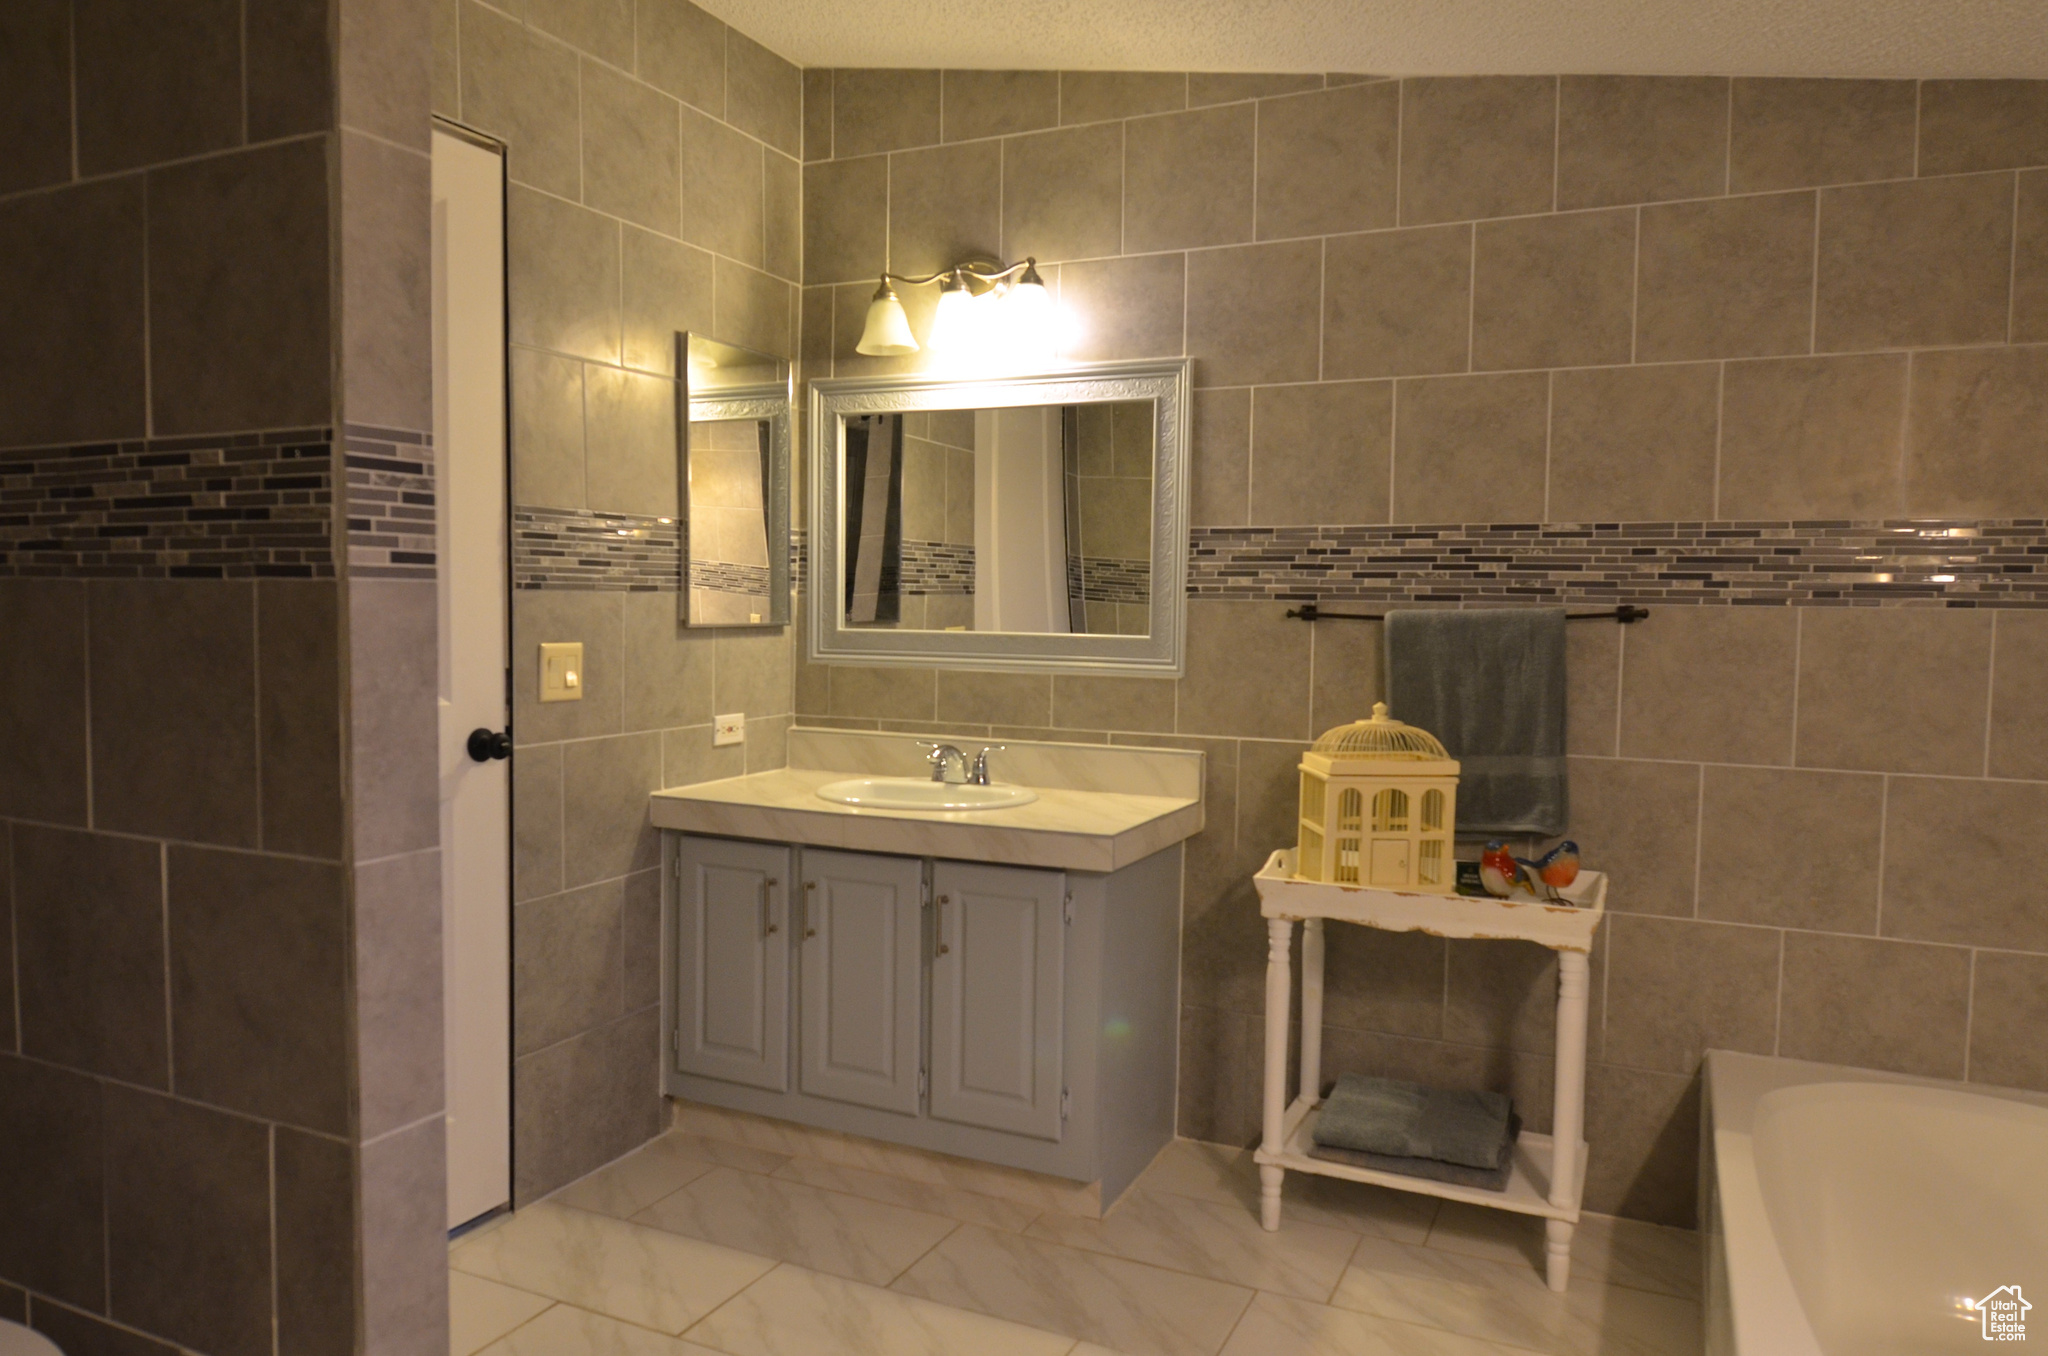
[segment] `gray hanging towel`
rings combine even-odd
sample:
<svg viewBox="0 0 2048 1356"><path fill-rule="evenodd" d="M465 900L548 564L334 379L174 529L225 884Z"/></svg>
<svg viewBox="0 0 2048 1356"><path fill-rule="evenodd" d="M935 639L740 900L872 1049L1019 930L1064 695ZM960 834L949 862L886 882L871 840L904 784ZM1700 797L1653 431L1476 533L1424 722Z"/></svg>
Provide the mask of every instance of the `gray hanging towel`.
<svg viewBox="0 0 2048 1356"><path fill-rule="evenodd" d="M1561 609L1396 610L1385 621L1387 692L1392 715L1435 734L1461 764L1456 809L1456 829L1463 834L1560 834L1567 828L1565 612Z"/></svg>

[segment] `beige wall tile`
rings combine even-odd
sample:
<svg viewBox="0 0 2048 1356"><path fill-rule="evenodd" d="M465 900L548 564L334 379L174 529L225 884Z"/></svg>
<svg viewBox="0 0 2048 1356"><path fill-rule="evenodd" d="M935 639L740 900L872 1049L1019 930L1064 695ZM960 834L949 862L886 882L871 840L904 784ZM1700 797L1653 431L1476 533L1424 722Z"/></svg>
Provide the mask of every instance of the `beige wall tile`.
<svg viewBox="0 0 2048 1356"><path fill-rule="evenodd" d="M676 596L669 593L629 593L623 598L623 729L630 731L709 725L714 713L713 676L724 677L714 663L714 643L720 632L686 629L677 618ZM777 706L716 704L718 712L742 711L765 714L787 708L787 700Z"/></svg>
<svg viewBox="0 0 2048 1356"><path fill-rule="evenodd" d="M765 180L764 203L765 266L768 271L788 281L800 281L802 273L802 171L799 161L771 149L764 149L762 156Z"/></svg>
<svg viewBox="0 0 2048 1356"><path fill-rule="evenodd" d="M520 745L590 737L620 732L623 688L622 594L517 590L512 601L513 725ZM538 700L539 644L573 642L584 644L584 697L579 701L541 704Z"/></svg>
<svg viewBox="0 0 2048 1356"><path fill-rule="evenodd" d="M1309 738L1309 627L1284 617L1285 609L1275 604L1190 600L1188 604L1187 673L1179 686L1176 731L1186 734L1225 734L1295 741ZM1262 663L1249 666L1243 661L1248 654L1262 655Z"/></svg>
<svg viewBox="0 0 2048 1356"><path fill-rule="evenodd" d="M1734 922L1859 934L1876 933L1885 779L1874 775L1708 766L1703 775L1698 916Z"/></svg>
<svg viewBox="0 0 2048 1356"><path fill-rule="evenodd" d="M1253 396L1250 492L1250 521L1260 524L1371 523L1387 521L1391 448L1392 382L1323 383L1259 388Z"/></svg>
<svg viewBox="0 0 2048 1356"><path fill-rule="evenodd" d="M1979 775L1983 767L1992 619L1988 612L1969 610L1817 608L1802 610L1797 760L1800 765L1948 775Z"/></svg>
<svg viewBox="0 0 2048 1356"><path fill-rule="evenodd" d="M65 117L75 126L75 140L59 131L65 147L60 177L69 177L75 143L77 170L89 176L221 150L245 140L243 125L244 76L242 14L238 6L195 3L177 8L133 10L110 4L83 4L44 36L62 74L63 114L51 109L45 115L62 128ZM31 35L40 16L24 5L10 15L9 48L16 50L40 46ZM11 72L40 65L31 59L9 62ZM10 97L20 98L30 81L17 80ZM251 38L260 38L262 29L252 24ZM260 95L262 83L248 82Z"/></svg>
<svg viewBox="0 0 2048 1356"><path fill-rule="evenodd" d="M1384 624L1377 622L1340 621L1310 626L1313 635L1312 712L1311 728L1318 734L1344 724L1369 717L1373 703L1384 698Z"/></svg>
<svg viewBox="0 0 2048 1356"><path fill-rule="evenodd" d="M1549 211L1553 207L1556 130L1557 81L1551 77L1487 76L1409 79L1402 82L1400 222L1411 225Z"/></svg>
<svg viewBox="0 0 2048 1356"><path fill-rule="evenodd" d="M940 670L937 676L937 718L941 723L956 722L985 725L1050 726L1052 679L1050 675L988 673Z"/></svg>
<svg viewBox="0 0 2048 1356"><path fill-rule="evenodd" d="M1194 382L1203 386L1315 380L1319 367L1321 242L1298 241L1189 252L1187 259L1187 351L1195 358Z"/></svg>
<svg viewBox="0 0 2048 1356"><path fill-rule="evenodd" d="M784 357L793 354L792 329L797 311L794 286L762 272L718 258L714 260L714 307L713 332L729 342Z"/></svg>
<svg viewBox="0 0 2048 1356"><path fill-rule="evenodd" d="M2048 612L2012 610L1996 613L1991 708L1989 776L2048 780Z"/></svg>
<svg viewBox="0 0 2048 1356"><path fill-rule="evenodd" d="M634 0L527 0L524 17L530 23L577 48L622 69L632 68L634 44Z"/></svg>
<svg viewBox="0 0 2048 1356"><path fill-rule="evenodd" d="M1458 225L1347 236L1326 241L1324 293L1324 376L1331 378L1434 374L1467 370L1470 351L1473 227Z"/></svg>
<svg viewBox="0 0 2048 1356"><path fill-rule="evenodd" d="M1880 930L1885 936L2048 952L2048 917L2036 863L2048 824L2048 786L2035 783L1893 777L1887 800L1884 895Z"/></svg>
<svg viewBox="0 0 2048 1356"><path fill-rule="evenodd" d="M1393 81L1265 100L1257 112L1257 236L1263 240L1384 228L1394 226L1398 150L1399 86Z"/></svg>
<svg viewBox="0 0 2048 1356"><path fill-rule="evenodd" d="M572 508L586 507L584 491L584 394L582 362L516 347L510 353L511 440L514 501L522 504Z"/></svg>
<svg viewBox="0 0 2048 1356"><path fill-rule="evenodd" d="M1078 259L1120 254L1123 228L1123 124L1106 123L1007 139L1002 145L1002 245L1007 258Z"/></svg>
<svg viewBox="0 0 2048 1356"><path fill-rule="evenodd" d="M833 715L878 717L901 720L933 720L936 701L934 671L908 668L871 668L837 665L831 667L830 711Z"/></svg>
<svg viewBox="0 0 2048 1356"><path fill-rule="evenodd" d="M713 329L714 261L709 252L630 225L620 229L624 362L629 367L672 375L677 332L707 332Z"/></svg>
<svg viewBox="0 0 2048 1356"><path fill-rule="evenodd" d="M1610 875L1608 906L1618 911L1686 917L1693 915L1700 797L1697 765L1573 757L1570 761L1570 833L1580 844L1586 866Z"/></svg>
<svg viewBox="0 0 2048 1356"><path fill-rule="evenodd" d="M2014 287L2010 337L2015 343L2048 340L2048 170L2018 175L2017 238L2015 246Z"/></svg>
<svg viewBox="0 0 2048 1356"><path fill-rule="evenodd" d="M660 842L648 819L648 795L662 786L661 735L651 731L598 740L574 741L564 746L564 883L571 888L658 865Z"/></svg>
<svg viewBox="0 0 2048 1356"><path fill-rule="evenodd" d="M638 75L659 89L718 118L726 112L727 30L723 23L688 0L640 0L636 11Z"/></svg>
<svg viewBox="0 0 2048 1356"><path fill-rule="evenodd" d="M1059 125L1059 74L1053 71L1032 71L949 70L942 73L942 140L949 142L1015 134Z"/></svg>
<svg viewBox="0 0 2048 1356"><path fill-rule="evenodd" d="M1791 755L1797 618L1791 610L1711 606L1673 606L1656 609L1650 621L1631 628L1624 641L1621 707L1621 750L1624 757L1674 758L1754 764L1787 764Z"/></svg>
<svg viewBox="0 0 2048 1356"><path fill-rule="evenodd" d="M1543 373L1404 379L1396 385L1392 520L1407 523L1472 523L1539 519L1542 511L1548 376Z"/></svg>
<svg viewBox="0 0 2048 1356"><path fill-rule="evenodd" d="M1770 359L1726 364L1723 395L1718 518L1744 520L1835 518L1879 519L1898 515L1903 508L1900 462L1907 361L1903 353L1834 357Z"/></svg>
<svg viewBox="0 0 2048 1356"><path fill-rule="evenodd" d="M1546 1055L1556 1050L1557 954L1533 943L1459 938L1448 943L1443 1026L1445 1039L1487 1049ZM1602 984L1598 976L1602 946L1596 941L1588 1027L1593 1033L1602 1030Z"/></svg>
<svg viewBox="0 0 2048 1356"><path fill-rule="evenodd" d="M1213 388L1194 392L1191 443L1191 524L1198 526L1247 524L1248 504L1251 388Z"/></svg>
<svg viewBox="0 0 2048 1356"><path fill-rule="evenodd" d="M1722 192L1727 171L1730 81L1719 77L1632 76L1567 76L1560 80L1558 100L1557 205L1561 210L1709 196Z"/></svg>
<svg viewBox="0 0 2048 1356"><path fill-rule="evenodd" d="M1060 270L1059 293L1063 306L1079 327L1079 336L1069 342L1062 356L1078 361L1181 354L1184 328L1185 264L1183 256L1172 254L1067 264Z"/></svg>
<svg viewBox="0 0 2048 1356"><path fill-rule="evenodd" d="M2048 422L2048 347L2022 347L1914 354L1905 464L1906 511L1914 515L2007 516L2048 512L2048 460L2039 455L2040 431Z"/></svg>
<svg viewBox="0 0 2048 1356"><path fill-rule="evenodd" d="M1617 703L1619 692L1621 635L1626 628L1619 626L1581 626L1567 627L1567 675L1566 748L1568 754L1613 757L1617 752Z"/></svg>
<svg viewBox="0 0 2048 1356"><path fill-rule="evenodd" d="M2048 80L1928 80L1921 84L1919 174L1932 175L2048 165Z"/></svg>
<svg viewBox="0 0 2048 1356"><path fill-rule="evenodd" d="M1688 1229L1697 1228L1697 1152L1700 1134L1700 1082L1697 1077L1631 1069L1607 1063L1589 1067L1587 1090L1587 1122L1601 1136L1602 1152L1589 1155L1584 1200L1585 1209Z"/></svg>
<svg viewBox="0 0 2048 1356"><path fill-rule="evenodd" d="M1815 196L1808 192L1647 207L1642 211L1635 354L1636 361L1756 356L1810 351Z"/></svg>
<svg viewBox="0 0 2048 1356"><path fill-rule="evenodd" d="M513 899L520 901L559 892L561 885L562 829L561 783L561 744L521 746L514 753L518 763L513 792Z"/></svg>
<svg viewBox="0 0 2048 1356"><path fill-rule="evenodd" d="M1175 685L1172 680L1061 675L1054 675L1052 725L1059 729L1164 732L1173 729Z"/></svg>
<svg viewBox="0 0 2048 1356"><path fill-rule="evenodd" d="M620 228L617 222L585 209L515 185L507 190L507 295L510 341L607 362L618 362L620 323Z"/></svg>
<svg viewBox="0 0 2048 1356"><path fill-rule="evenodd" d="M1059 105L1061 125L1068 125L1131 117L1186 108L1187 77L1174 72L1065 71L1060 73Z"/></svg>
<svg viewBox="0 0 2048 1356"><path fill-rule="evenodd" d="M939 144L940 132L941 72L933 70L841 69L835 72L833 95L834 152L839 158L852 157L883 151Z"/></svg>
<svg viewBox="0 0 2048 1356"><path fill-rule="evenodd" d="M1694 1074L1708 1048L1771 1054L1775 1046L1780 934L1772 930L1618 914L1608 924L1605 1062L1678 1074Z"/></svg>
<svg viewBox="0 0 2048 1356"><path fill-rule="evenodd" d="M1325 1022L1338 1027L1433 1039L1444 1037L1446 945L1443 939L1419 932L1394 933L1372 928L1325 925Z"/></svg>
<svg viewBox="0 0 2048 1356"><path fill-rule="evenodd" d="M1736 78L1732 87L1729 192L1742 193L1908 177L1914 170L1917 93L1915 81L1782 78Z"/></svg>
<svg viewBox="0 0 2048 1356"><path fill-rule="evenodd" d="M833 86L836 73L828 68L806 68L802 77L803 148L802 159L807 163L817 160L831 158L833 151Z"/></svg>
<svg viewBox="0 0 2048 1356"><path fill-rule="evenodd" d="M1955 1079L1963 1073L1969 982L1970 954L1962 949L1794 932L1786 934L1779 1048L1780 1056Z"/></svg>
<svg viewBox="0 0 2048 1356"><path fill-rule="evenodd" d="M679 503L675 435L675 383L671 380L592 365L585 372L585 482L590 507L606 511L654 516L675 514Z"/></svg>
<svg viewBox="0 0 2048 1356"><path fill-rule="evenodd" d="M1899 346L1998 342L2006 338L2011 265L2014 181L2011 175L1995 174L1830 189L1821 191L1814 342L1817 351Z"/></svg>
<svg viewBox="0 0 2048 1356"><path fill-rule="evenodd" d="M1326 83L1322 76L1310 74L1244 74L1191 72L1188 76L1188 105L1194 107L1259 98L1268 98L1323 89Z"/></svg>
<svg viewBox="0 0 2048 1356"><path fill-rule="evenodd" d="M470 0L462 0L459 22L462 121L505 140L507 177L573 200L580 197L580 156L578 62L574 52L533 32L497 11Z"/></svg>
<svg viewBox="0 0 2048 1356"><path fill-rule="evenodd" d="M2048 1092L2048 1042L2041 1041L2039 1033L2048 1028L2048 957L1987 952L1976 954L1973 984L1968 1076L1971 1081Z"/></svg>
<svg viewBox="0 0 2048 1356"><path fill-rule="evenodd" d="M1135 252L1229 244L1253 238L1254 108L1249 105L1233 105L1132 119L1126 124L1124 249Z"/></svg>
<svg viewBox="0 0 2048 1356"><path fill-rule="evenodd" d="M1636 218L1632 210L1615 210L1482 223L1476 227L1472 305L1472 367L1477 371L1627 362L1630 356L1635 284Z"/></svg>
<svg viewBox="0 0 2048 1356"><path fill-rule="evenodd" d="M684 187L680 209L680 236L687 242L757 267L764 263L764 159L761 144L691 107L680 109L681 181Z"/></svg>
<svg viewBox="0 0 2048 1356"><path fill-rule="evenodd" d="M736 29L729 30L727 46L727 119L737 128L787 155L799 153L801 138L802 75L798 68Z"/></svg>
<svg viewBox="0 0 2048 1356"><path fill-rule="evenodd" d="M879 155L807 164L803 172L803 258L805 283L841 282L878 276L885 266L888 226L889 158Z"/></svg>
<svg viewBox="0 0 2048 1356"><path fill-rule="evenodd" d="M681 208L681 190L678 109L674 99L586 59L581 74L583 200L587 205L666 234L677 230ZM758 224L759 150L753 158L753 210ZM759 245L753 245L752 258L759 260Z"/></svg>
<svg viewBox="0 0 2048 1356"><path fill-rule="evenodd" d="M1002 156L1000 143L987 141L891 154L889 178L890 270L919 276L947 268L972 255L993 255L1001 248Z"/></svg>
<svg viewBox="0 0 2048 1356"><path fill-rule="evenodd" d="M775 630L715 630L715 678L713 686L713 705L716 712L740 712L763 721L792 710L792 664L789 637ZM765 731L751 731L748 742L767 737ZM628 629L629 648L633 633Z"/></svg>
<svg viewBox="0 0 2048 1356"><path fill-rule="evenodd" d="M1548 519L1557 522L1699 521L1714 517L1715 460L1720 372L1716 365L1703 363L1563 371L1553 374L1549 464Z"/></svg>

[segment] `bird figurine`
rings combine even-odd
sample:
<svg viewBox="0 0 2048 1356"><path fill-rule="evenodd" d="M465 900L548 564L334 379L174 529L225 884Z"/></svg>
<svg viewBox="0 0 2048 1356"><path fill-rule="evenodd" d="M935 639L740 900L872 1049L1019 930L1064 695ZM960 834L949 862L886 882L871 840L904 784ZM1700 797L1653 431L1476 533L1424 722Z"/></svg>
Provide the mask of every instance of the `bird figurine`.
<svg viewBox="0 0 2048 1356"><path fill-rule="evenodd" d="M1488 893L1499 898L1510 898L1521 883L1522 869L1502 840L1492 840L1487 843L1480 860L1481 881Z"/></svg>
<svg viewBox="0 0 2048 1356"><path fill-rule="evenodd" d="M1524 883L1540 896L1553 900L1562 899L1561 892L1576 880L1580 869L1579 848L1575 841L1567 839L1560 842L1549 852L1537 860L1515 859L1523 872Z"/></svg>

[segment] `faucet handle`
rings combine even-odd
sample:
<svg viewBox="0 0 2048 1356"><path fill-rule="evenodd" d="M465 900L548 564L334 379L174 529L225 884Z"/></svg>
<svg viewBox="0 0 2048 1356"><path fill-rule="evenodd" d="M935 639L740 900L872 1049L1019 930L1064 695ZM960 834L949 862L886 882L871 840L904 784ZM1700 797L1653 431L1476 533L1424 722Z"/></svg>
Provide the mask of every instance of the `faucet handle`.
<svg viewBox="0 0 2048 1356"><path fill-rule="evenodd" d="M971 779L976 785L990 785L988 764L987 760L990 753L1005 750L1007 746L999 744L982 747L974 760Z"/></svg>

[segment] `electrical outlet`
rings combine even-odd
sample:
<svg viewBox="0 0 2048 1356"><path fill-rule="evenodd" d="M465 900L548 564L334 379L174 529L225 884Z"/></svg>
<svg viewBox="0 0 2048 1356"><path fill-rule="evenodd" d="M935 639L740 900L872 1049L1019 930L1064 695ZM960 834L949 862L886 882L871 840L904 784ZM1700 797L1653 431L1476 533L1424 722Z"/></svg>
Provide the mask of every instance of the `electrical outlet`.
<svg viewBox="0 0 2048 1356"><path fill-rule="evenodd" d="M725 746L745 743L745 714L728 714L714 716L714 746Z"/></svg>

